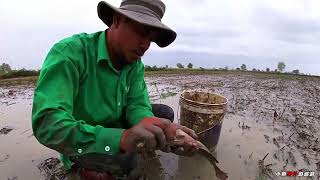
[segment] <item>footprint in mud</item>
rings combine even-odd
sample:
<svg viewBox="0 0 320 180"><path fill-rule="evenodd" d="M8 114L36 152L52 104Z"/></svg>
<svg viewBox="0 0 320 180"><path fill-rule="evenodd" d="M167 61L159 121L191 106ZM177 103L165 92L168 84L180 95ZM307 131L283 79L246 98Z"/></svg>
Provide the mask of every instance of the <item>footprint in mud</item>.
<svg viewBox="0 0 320 180"><path fill-rule="evenodd" d="M265 140L266 138L266 143L269 143L270 139L268 138L271 138L267 135L264 135Z"/></svg>
<svg viewBox="0 0 320 180"><path fill-rule="evenodd" d="M2 134L6 135L7 134L14 129L9 127L3 127L5 128L0 129L0 136Z"/></svg>
<svg viewBox="0 0 320 180"><path fill-rule="evenodd" d="M7 180L18 180L18 177L16 176L14 177L8 177Z"/></svg>
<svg viewBox="0 0 320 180"><path fill-rule="evenodd" d="M9 157L9 154L0 154L0 163L3 162L4 162L9 159L10 155Z"/></svg>

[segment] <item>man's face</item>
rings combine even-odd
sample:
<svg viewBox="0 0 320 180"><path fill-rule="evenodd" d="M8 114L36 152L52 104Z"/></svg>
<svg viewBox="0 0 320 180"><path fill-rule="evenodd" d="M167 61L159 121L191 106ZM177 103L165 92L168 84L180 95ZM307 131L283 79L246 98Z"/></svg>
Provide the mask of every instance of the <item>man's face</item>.
<svg viewBox="0 0 320 180"><path fill-rule="evenodd" d="M151 27L145 26L129 19L123 16L120 16L119 20L118 33L117 32L118 44L121 55L124 58L125 62L123 63L129 64L133 63L137 59L141 58L148 49L150 45L150 42L154 40L156 36L156 33Z"/></svg>

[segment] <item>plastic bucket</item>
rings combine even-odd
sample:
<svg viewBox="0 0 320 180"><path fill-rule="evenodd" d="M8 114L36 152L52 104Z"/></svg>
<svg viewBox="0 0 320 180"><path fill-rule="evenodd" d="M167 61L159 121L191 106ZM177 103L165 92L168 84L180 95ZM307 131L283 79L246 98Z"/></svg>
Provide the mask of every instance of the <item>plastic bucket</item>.
<svg viewBox="0 0 320 180"><path fill-rule="evenodd" d="M226 113L228 100L224 97L220 95L214 93L195 91L183 91L180 96L179 102L180 108L180 118L179 122L183 125L194 130L198 135L201 142L208 147L208 149L212 152L214 151L219 139L222 125L225 114Z"/></svg>

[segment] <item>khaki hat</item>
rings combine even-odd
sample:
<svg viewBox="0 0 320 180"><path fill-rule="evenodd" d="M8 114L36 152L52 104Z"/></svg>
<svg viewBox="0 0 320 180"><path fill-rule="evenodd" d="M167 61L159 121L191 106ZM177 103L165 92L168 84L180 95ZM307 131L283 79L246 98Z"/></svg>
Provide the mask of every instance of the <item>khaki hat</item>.
<svg viewBox="0 0 320 180"><path fill-rule="evenodd" d="M176 38L177 35L176 32L161 22L161 20L165 12L165 5L162 1L158 0L123 0L119 8L117 8L104 1L99 2L97 8L99 17L106 25L110 27L112 23L114 13L116 12L123 15L132 20L144 25L152 27L156 29L158 33L157 38L153 41L160 47L165 47L172 43Z"/></svg>

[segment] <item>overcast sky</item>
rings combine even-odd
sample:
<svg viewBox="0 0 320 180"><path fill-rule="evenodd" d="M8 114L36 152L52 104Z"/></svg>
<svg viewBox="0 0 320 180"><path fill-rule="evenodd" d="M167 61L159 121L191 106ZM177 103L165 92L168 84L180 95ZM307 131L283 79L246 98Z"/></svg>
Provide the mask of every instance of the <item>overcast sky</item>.
<svg viewBox="0 0 320 180"><path fill-rule="evenodd" d="M177 31L178 36L175 42L166 48L160 48L153 44L143 59L144 63L150 65L167 65L174 66L179 62L186 64L190 62L199 67L226 67L233 68L240 67L243 62L249 69L256 68L263 69L268 68L275 69L279 61L284 61L287 66L286 71L298 69L303 72L320 75L320 0L243 0L239 1L231 0L165 0L166 12L163 22ZM1 0L0 11L0 63L7 62L16 68L39 69L49 49L54 43L68 36L83 32L90 33L103 30L107 28L97 16L96 7L99 1L95 0L56 0L52 1L40 0ZM121 0L108 0L108 2L118 7Z"/></svg>

